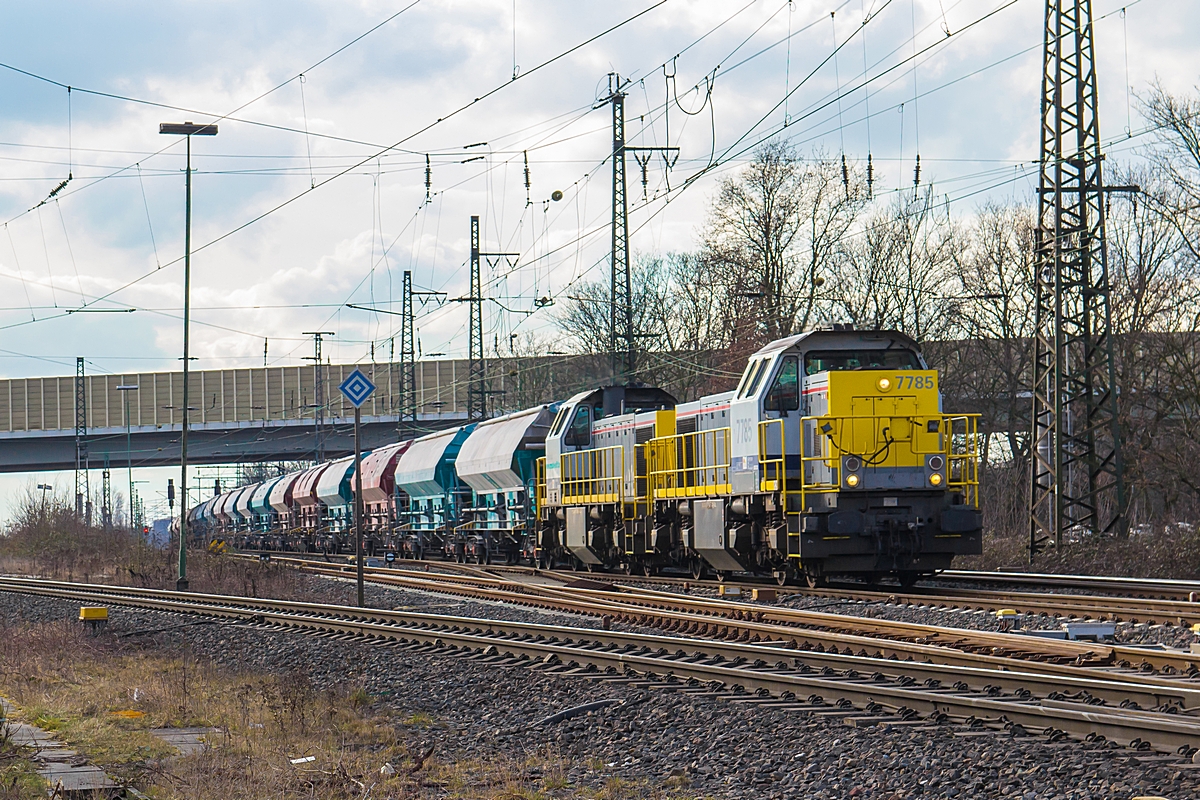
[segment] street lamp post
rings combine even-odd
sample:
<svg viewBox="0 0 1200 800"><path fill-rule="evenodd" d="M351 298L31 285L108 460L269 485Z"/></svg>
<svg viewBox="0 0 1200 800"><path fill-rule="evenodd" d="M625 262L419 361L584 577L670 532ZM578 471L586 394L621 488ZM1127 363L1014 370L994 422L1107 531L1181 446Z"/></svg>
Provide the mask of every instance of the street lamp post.
<svg viewBox="0 0 1200 800"><path fill-rule="evenodd" d="M138 390L139 386L135 385L117 385L117 390L121 392L124 400L124 410L127 433L127 464L129 488L128 502L129 506L129 521L130 531L134 530L133 507L133 491L131 437L131 423L129 409L129 392Z"/></svg>
<svg viewBox="0 0 1200 800"><path fill-rule="evenodd" d="M37 488L42 491L41 517L43 524L45 520L46 502L46 492L53 489L53 486L48 484L38 484Z"/></svg>
<svg viewBox="0 0 1200 800"><path fill-rule="evenodd" d="M190 312L190 248L191 226L191 189L190 140L192 135L215 136L218 132L217 124L197 125L190 122L178 123L160 123L159 134L185 135L187 152L186 173L186 190L184 288L183 371L182 377L183 407L181 438L180 516L177 591L186 591L188 587L186 572L186 553L188 500L187 489L187 448L189 421L189 334Z"/></svg>

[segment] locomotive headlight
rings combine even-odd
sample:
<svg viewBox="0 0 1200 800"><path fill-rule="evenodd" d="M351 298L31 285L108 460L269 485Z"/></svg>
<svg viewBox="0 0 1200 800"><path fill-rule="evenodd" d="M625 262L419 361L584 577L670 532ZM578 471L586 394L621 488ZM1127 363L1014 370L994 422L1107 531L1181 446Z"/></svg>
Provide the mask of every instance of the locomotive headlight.
<svg viewBox="0 0 1200 800"><path fill-rule="evenodd" d="M892 384L889 378L883 377L878 380L877 385L878 389L882 392L888 392L892 388Z"/></svg>
<svg viewBox="0 0 1200 800"><path fill-rule="evenodd" d="M845 480L846 484L851 488L854 488L858 486L860 482L859 476L855 474L849 474Z"/></svg>
<svg viewBox="0 0 1200 800"><path fill-rule="evenodd" d="M936 472L929 475L929 481L932 486L937 487L941 485L943 481L943 476L939 473Z"/></svg>

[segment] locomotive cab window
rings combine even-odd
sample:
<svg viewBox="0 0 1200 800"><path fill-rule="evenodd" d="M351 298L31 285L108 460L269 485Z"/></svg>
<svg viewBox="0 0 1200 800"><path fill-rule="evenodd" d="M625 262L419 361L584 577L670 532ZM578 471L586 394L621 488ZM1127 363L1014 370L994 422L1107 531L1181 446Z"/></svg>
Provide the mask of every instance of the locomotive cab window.
<svg viewBox="0 0 1200 800"><path fill-rule="evenodd" d="M748 384L750 378L758 366L758 362L751 360L747 365L745 370L736 390L736 397L741 398L745 396L743 391Z"/></svg>
<svg viewBox="0 0 1200 800"><path fill-rule="evenodd" d="M564 406L559 412L552 426L550 434L552 436L557 436L561 431L570 415L570 409Z"/></svg>
<svg viewBox="0 0 1200 800"><path fill-rule="evenodd" d="M807 353L805 357L805 374L810 375L825 371L864 370L916 370L922 368L916 354L907 349L880 349L878 350L859 350L815 351Z"/></svg>
<svg viewBox="0 0 1200 800"><path fill-rule="evenodd" d="M754 365L752 365L753 372L750 376L741 397L750 397L754 395L757 390L766 370L767 365L772 360L769 358L763 358Z"/></svg>
<svg viewBox="0 0 1200 800"><path fill-rule="evenodd" d="M799 388L798 359L794 356L789 356L782 359L777 375L764 401L764 410L783 412L799 410Z"/></svg>
<svg viewBox="0 0 1200 800"><path fill-rule="evenodd" d="M591 408L585 405L581 405L577 408L565 438L565 444L569 446L584 447L590 445L591 421Z"/></svg>

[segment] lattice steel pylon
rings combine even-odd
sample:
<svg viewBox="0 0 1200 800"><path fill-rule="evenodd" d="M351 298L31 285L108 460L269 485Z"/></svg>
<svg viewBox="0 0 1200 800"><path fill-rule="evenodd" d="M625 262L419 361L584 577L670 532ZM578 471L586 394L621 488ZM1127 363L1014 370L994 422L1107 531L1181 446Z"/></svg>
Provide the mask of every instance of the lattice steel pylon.
<svg viewBox="0 0 1200 800"><path fill-rule="evenodd" d="M75 381L75 442L76 448L75 471L75 499L76 515L90 525L90 494L88 472L88 454L87 431L86 386L84 357L77 357L77 367Z"/></svg>
<svg viewBox="0 0 1200 800"><path fill-rule="evenodd" d="M669 130L666 146L631 146L626 143L624 105L626 94L623 89L630 81L623 82L619 74L611 73L609 77L609 95L598 102L596 107L605 104L612 105L612 201L609 330L610 366L613 384L627 383L636 379L639 335L636 326L628 224L627 169L627 154L632 153L642 169L643 194L646 186L646 167L654 154L662 154L667 171L674 165L680 149L669 145Z"/></svg>
<svg viewBox="0 0 1200 800"><path fill-rule="evenodd" d="M104 465L102 475L102 496L101 519L103 527L106 531L112 530L113 524L113 512L111 482L110 457L108 453L104 454Z"/></svg>
<svg viewBox="0 0 1200 800"><path fill-rule="evenodd" d="M400 375L398 421L398 429L404 432L406 424L410 432L415 428L417 417L416 378L416 352L415 348L412 273L410 270L405 270L403 274L400 362Z"/></svg>
<svg viewBox="0 0 1200 800"><path fill-rule="evenodd" d="M467 401L468 422L482 421L488 417L488 397L492 393L488 386L483 337L483 300L481 274L481 259L487 259L490 266L495 266L500 259L508 260L510 267L520 255L516 253L481 252L479 216L470 216L470 295L466 298L460 298L470 304L468 386Z"/></svg>
<svg viewBox="0 0 1200 800"><path fill-rule="evenodd" d="M468 300L470 309L469 330L469 348L467 414L468 422L480 421L486 418L486 365L484 359L482 321L482 295L480 269L480 233L478 216L470 216L470 292Z"/></svg>
<svg viewBox="0 0 1200 800"><path fill-rule="evenodd" d="M1043 88L1041 110L1041 165L1038 226L1035 235L1036 324L1031 443L1030 558L1051 541L1060 548L1066 536L1082 536L1085 532L1125 534L1125 498L1115 377L1105 237L1105 188L1103 184L1090 0L1046 0Z"/></svg>
<svg viewBox="0 0 1200 800"><path fill-rule="evenodd" d="M610 308L610 339L611 369L614 383L632 381L636 368L636 340L634 326L632 279L629 249L624 102L626 95L621 89L620 75L612 75L613 83L609 98L612 105L613 146L612 161L612 224Z"/></svg>
<svg viewBox="0 0 1200 800"><path fill-rule="evenodd" d="M323 337L337 335L333 332L327 331L316 331L312 332L304 332L305 337L310 335L314 337L314 357L303 357L314 362L314 458L316 463L323 463L325 459L324 442L325 444L324 418L326 403L325 399L322 354Z"/></svg>

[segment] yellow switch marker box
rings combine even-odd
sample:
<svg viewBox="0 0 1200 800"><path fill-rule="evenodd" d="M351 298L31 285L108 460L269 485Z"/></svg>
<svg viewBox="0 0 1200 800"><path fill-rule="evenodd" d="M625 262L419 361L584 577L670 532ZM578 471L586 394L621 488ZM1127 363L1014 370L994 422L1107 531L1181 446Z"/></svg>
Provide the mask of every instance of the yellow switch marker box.
<svg viewBox="0 0 1200 800"><path fill-rule="evenodd" d="M108 617L108 611L106 607L85 607L80 608L79 620L87 622L94 622L107 621Z"/></svg>

